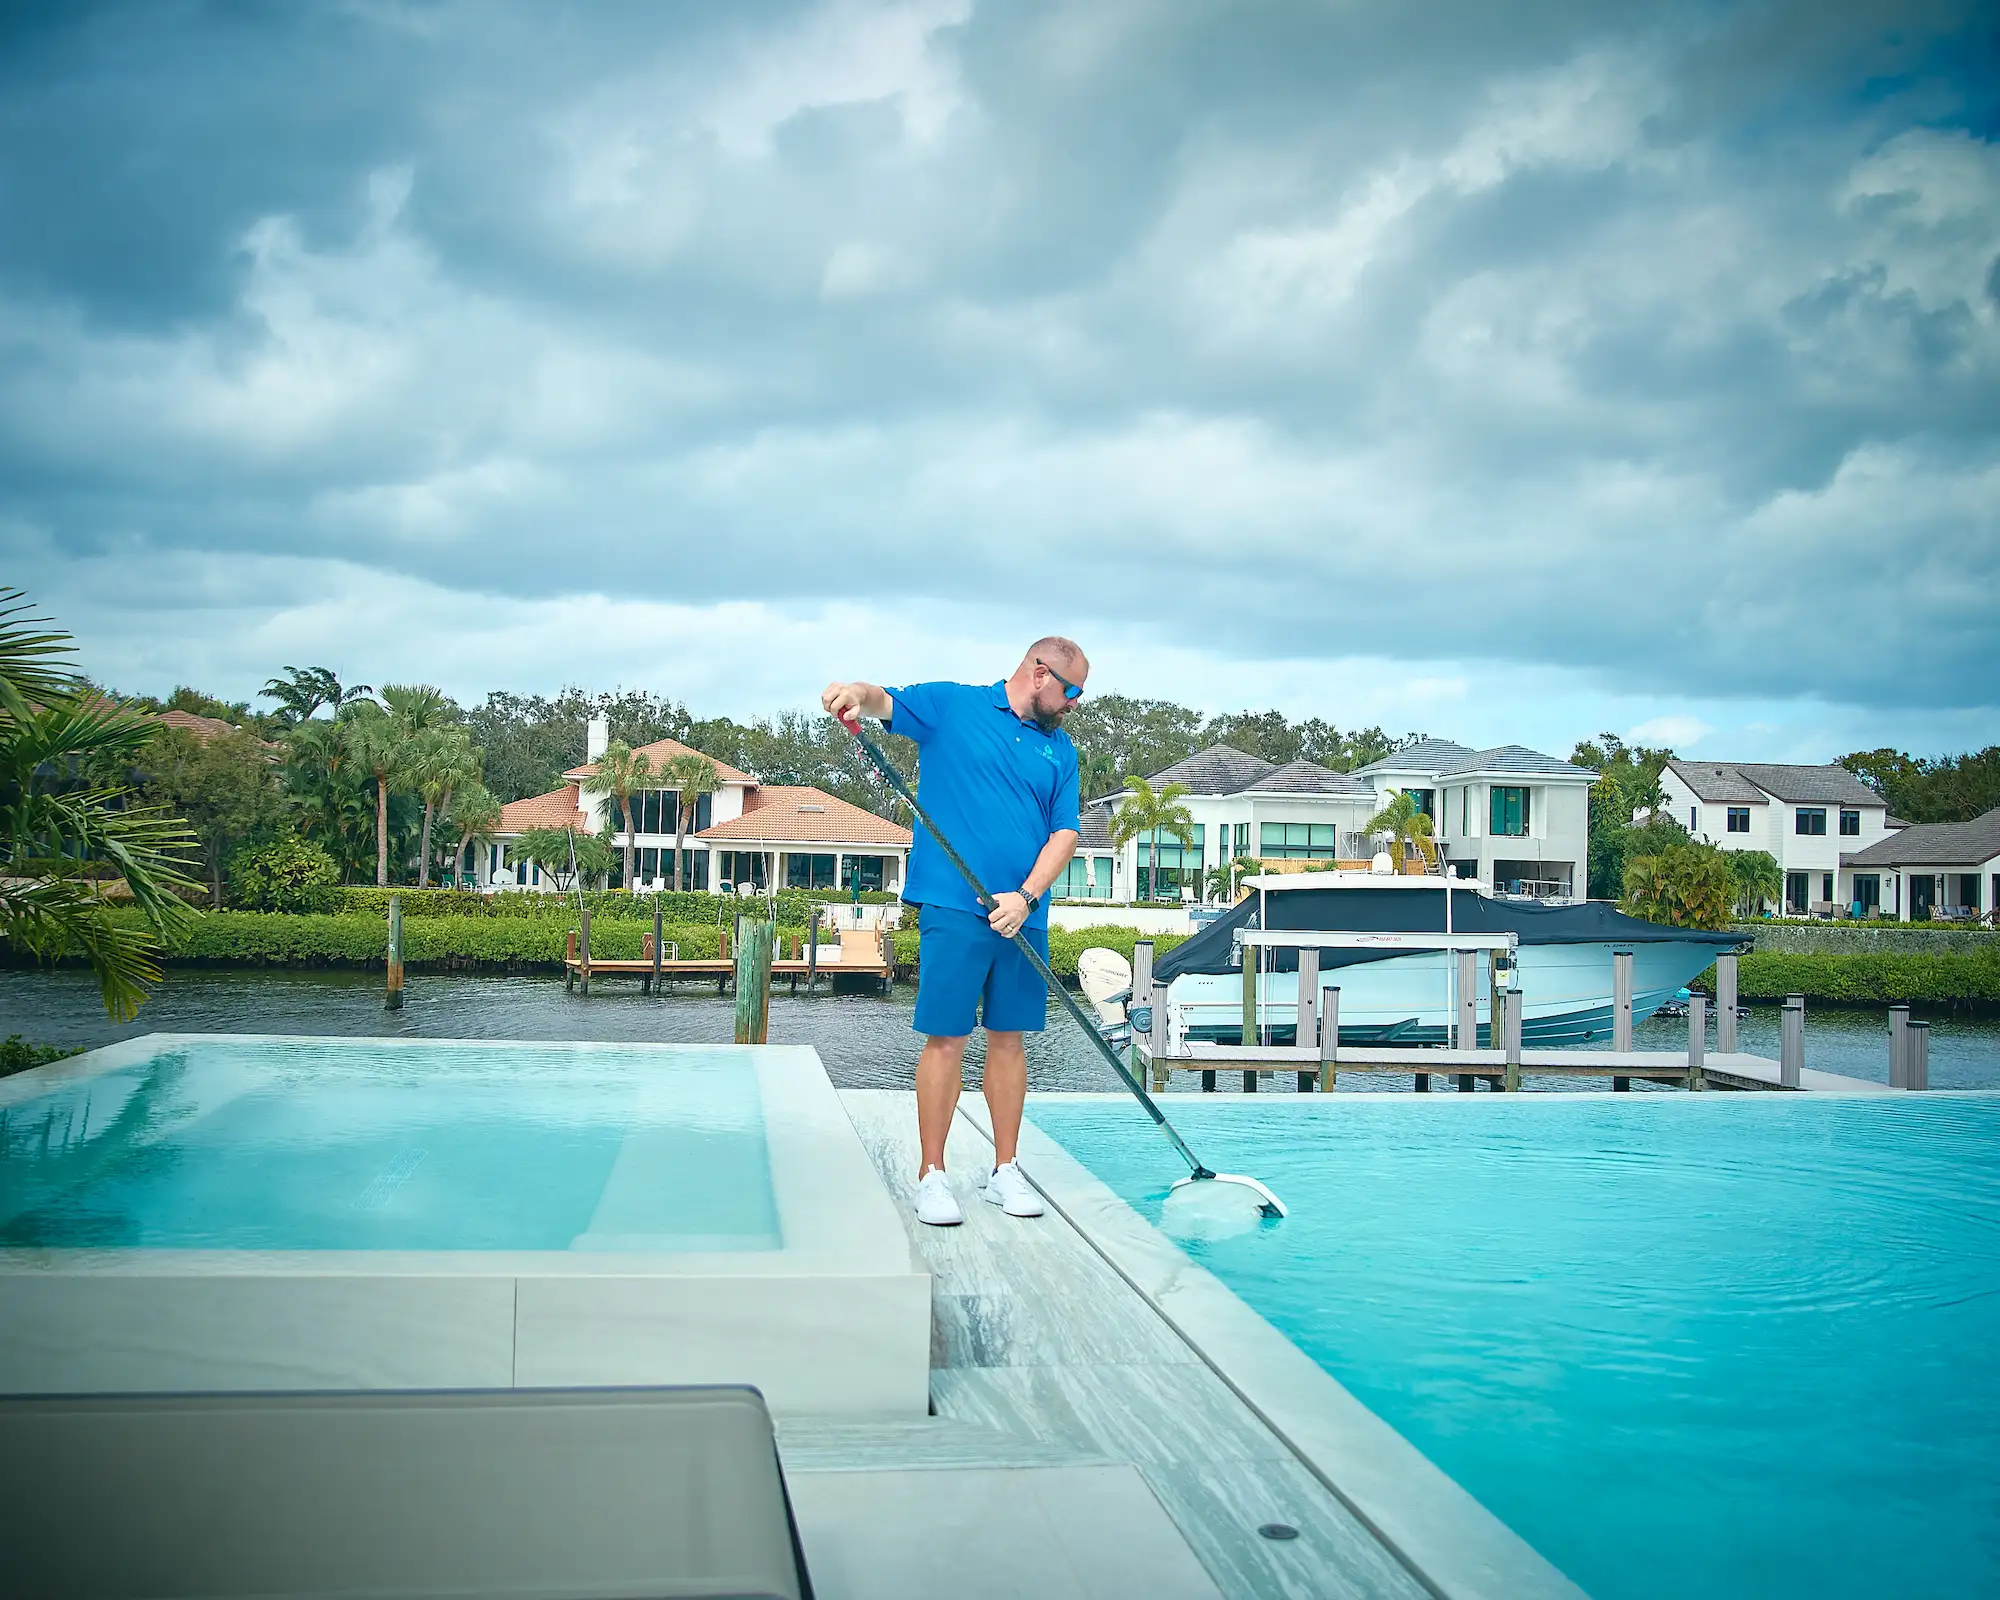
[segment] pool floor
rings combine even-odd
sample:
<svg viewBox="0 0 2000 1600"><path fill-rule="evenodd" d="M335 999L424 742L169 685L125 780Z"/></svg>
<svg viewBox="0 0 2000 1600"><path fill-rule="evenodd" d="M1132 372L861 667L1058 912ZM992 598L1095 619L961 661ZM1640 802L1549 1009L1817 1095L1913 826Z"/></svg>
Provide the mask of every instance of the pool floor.
<svg viewBox="0 0 2000 1600"><path fill-rule="evenodd" d="M1259 1104L1175 1103L1175 1120L1205 1162L1262 1177L1291 1205L1290 1220L1226 1237L1184 1238L1182 1247L1591 1594L1609 1600L1695 1595L1783 1597L2000 1592L2000 1393L1991 1359L2000 1331L2000 1097L1937 1095L1882 1100L1716 1096L1458 1102L1360 1097ZM1044 1101L1031 1117L1146 1217L1175 1231L1163 1207L1172 1155L1129 1106Z"/></svg>

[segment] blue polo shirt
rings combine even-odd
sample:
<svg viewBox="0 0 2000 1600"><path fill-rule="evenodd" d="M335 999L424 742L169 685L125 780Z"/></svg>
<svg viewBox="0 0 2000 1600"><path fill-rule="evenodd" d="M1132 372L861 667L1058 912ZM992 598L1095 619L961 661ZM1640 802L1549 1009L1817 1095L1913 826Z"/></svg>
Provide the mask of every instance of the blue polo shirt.
<svg viewBox="0 0 2000 1600"><path fill-rule="evenodd" d="M938 681L888 689L893 715L886 727L920 745L918 799L991 893L1018 891L1054 832L1079 829L1078 760L1072 741L1062 729L1048 734L1013 713L1003 681L985 687ZM985 914L970 886L917 821L902 898L907 902ZM1029 926L1046 926L1047 900L1029 918Z"/></svg>

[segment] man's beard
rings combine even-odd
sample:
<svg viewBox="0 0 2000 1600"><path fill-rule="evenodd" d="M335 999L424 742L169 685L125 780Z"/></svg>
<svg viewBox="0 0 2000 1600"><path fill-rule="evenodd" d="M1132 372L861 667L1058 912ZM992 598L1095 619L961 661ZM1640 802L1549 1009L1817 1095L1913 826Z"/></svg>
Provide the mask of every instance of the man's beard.
<svg viewBox="0 0 2000 1600"><path fill-rule="evenodd" d="M1062 726L1063 712L1046 712L1037 707L1033 719L1035 726L1046 735L1051 734Z"/></svg>

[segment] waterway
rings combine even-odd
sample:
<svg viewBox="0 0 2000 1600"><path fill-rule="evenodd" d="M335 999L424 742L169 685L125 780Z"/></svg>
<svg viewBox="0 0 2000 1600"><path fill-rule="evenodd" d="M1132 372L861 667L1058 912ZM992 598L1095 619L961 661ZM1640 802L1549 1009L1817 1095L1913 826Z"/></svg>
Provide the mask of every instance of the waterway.
<svg viewBox="0 0 2000 1600"><path fill-rule="evenodd" d="M538 1040L563 1039L716 1042L732 1037L734 1003L703 985L682 984L660 997L643 996L634 982L603 983L589 999L566 992L559 976L411 975L402 1012L385 1012L380 973L270 969L173 969L130 1025L109 1024L87 971L0 970L0 1036L17 1033L36 1042L95 1046L147 1032L381 1035ZM770 1040L816 1046L833 1079L844 1088L908 1086L915 1059L914 988L899 985L889 994L792 996L780 987L771 1000ZM1806 1063L1811 1068L1859 1078L1887 1080L1886 1013L1818 1008L1808 1012ZM1937 1089L2000 1089L2000 1020L1932 1013L1930 1083ZM1086 1040L1053 1007L1049 1032L1031 1038L1028 1055L1032 1089L1117 1090L1120 1083ZM1740 1048L1776 1058L1779 1010L1757 1005L1739 1025ZM1634 1030L1638 1049L1684 1049L1686 1022L1658 1018ZM1343 1077L1342 1088L1407 1093L1406 1078ZM1553 1090L1603 1089L1596 1080L1537 1079L1529 1075L1528 1087ZM976 1081L983 1054L977 1034L968 1053L968 1077ZM1288 1090L1288 1074L1264 1079L1266 1092ZM1193 1075L1176 1075L1175 1093L1195 1089ZM1241 1079L1223 1073L1225 1092Z"/></svg>

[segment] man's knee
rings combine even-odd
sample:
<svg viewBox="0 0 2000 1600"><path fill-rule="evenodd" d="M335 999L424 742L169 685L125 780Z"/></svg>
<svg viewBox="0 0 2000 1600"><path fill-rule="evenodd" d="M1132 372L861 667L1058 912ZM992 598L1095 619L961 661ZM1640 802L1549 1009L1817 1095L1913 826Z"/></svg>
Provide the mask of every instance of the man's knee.
<svg viewBox="0 0 2000 1600"><path fill-rule="evenodd" d="M948 1036L944 1035L927 1035L924 1052L954 1057L962 1057L969 1041L969 1035Z"/></svg>
<svg viewBox="0 0 2000 1600"><path fill-rule="evenodd" d="M987 1029L987 1046L989 1054L997 1049L1003 1051L1023 1051L1025 1034L1020 1030L1005 1030Z"/></svg>

